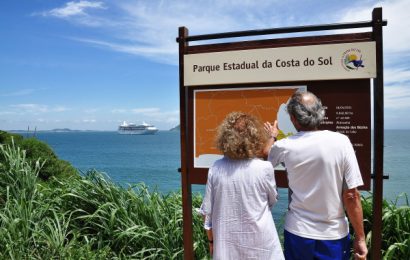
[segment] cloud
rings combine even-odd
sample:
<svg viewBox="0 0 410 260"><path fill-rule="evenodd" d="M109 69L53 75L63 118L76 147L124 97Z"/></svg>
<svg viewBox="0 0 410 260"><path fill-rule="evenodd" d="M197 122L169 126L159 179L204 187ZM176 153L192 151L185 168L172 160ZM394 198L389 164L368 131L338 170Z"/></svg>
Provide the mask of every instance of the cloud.
<svg viewBox="0 0 410 260"><path fill-rule="evenodd" d="M99 111L100 110L96 108L92 108L90 109L86 109L85 108L84 113L89 114L93 114Z"/></svg>
<svg viewBox="0 0 410 260"><path fill-rule="evenodd" d="M70 110L69 108L62 106L57 106L53 108L49 111L54 112L64 112Z"/></svg>
<svg viewBox="0 0 410 260"><path fill-rule="evenodd" d="M48 107L46 105L34 104L18 104L14 105L11 105L12 108L16 108L17 109L21 112L32 113L43 113L48 111Z"/></svg>
<svg viewBox="0 0 410 260"><path fill-rule="evenodd" d="M131 109L131 112L137 114L143 114L147 115L159 113L160 111L160 109L158 108L138 108L134 109Z"/></svg>
<svg viewBox="0 0 410 260"><path fill-rule="evenodd" d="M384 102L385 108L398 109L409 109L410 107L410 88L406 86L388 86L390 87L385 87L384 100L385 98Z"/></svg>
<svg viewBox="0 0 410 260"><path fill-rule="evenodd" d="M107 25L107 20L103 17L97 15L91 10L103 10L107 9L103 2L97 1L80 1L76 2L72 1L66 3L65 6L53 9L39 13L33 13L33 15L40 15L44 17L52 17L62 19L74 23L91 27L99 27Z"/></svg>
<svg viewBox="0 0 410 260"><path fill-rule="evenodd" d="M148 116L148 119L153 122L161 122L171 123L176 124L174 123L179 123L179 110L174 110L172 111L167 111L165 112L161 111L146 113L145 116Z"/></svg>
<svg viewBox="0 0 410 260"><path fill-rule="evenodd" d="M95 123L98 121L95 119L84 119L83 118L82 123Z"/></svg>
<svg viewBox="0 0 410 260"><path fill-rule="evenodd" d="M406 82L410 82L410 70L407 68L394 68L390 69L385 69L384 73L385 83L387 84L402 83Z"/></svg>
<svg viewBox="0 0 410 260"><path fill-rule="evenodd" d="M178 27L184 25L190 28L195 34L215 32L216 27L219 32L246 29L263 28L277 24L273 21L281 21L275 13L265 14L264 8L269 9L276 1L261 0L256 4L251 0L241 1L205 1L201 0L195 1L176 0L172 1L147 1L126 0L122 1L108 1L108 3L84 1L67 3L64 7L56 8L42 13L43 16L50 16L66 20L81 25L100 28L100 38L86 37L66 37L73 40L116 51L145 57L158 62L177 65L178 61L178 46L175 40L178 33ZM86 12L92 9L100 9L102 12ZM106 11L108 4L110 9Z"/></svg>
<svg viewBox="0 0 410 260"><path fill-rule="evenodd" d="M375 4L371 6L361 6L345 10L343 17L341 17L341 22L367 21L372 19L371 15L373 8L382 6L383 10L383 19L388 21L388 26L383 27L384 49L387 52L395 53L400 52L410 52L410 33L408 29L410 26L410 21L408 18L408 13L410 9L410 1L406 0L392 0L390 1L383 1L380 3ZM365 1L364 4L368 4Z"/></svg>
<svg viewBox="0 0 410 260"><path fill-rule="evenodd" d="M297 0L285 4L281 1L272 1L264 0L260 1L206 0L143 1L133 0L125 0L121 1L88 1L68 2L64 6L43 12L42 15L63 19L82 25L99 28L100 38L70 36L69 39L119 52L145 57L158 62L177 65L178 46L175 41L177 34L177 28L183 25L188 27L193 34L204 34L208 33L288 26L293 22L300 23L307 19L310 23L320 21L332 19L330 15L324 12L314 17L307 17L305 12L307 4L302 5ZM391 1L367 1L357 2L346 8L338 7L339 11L334 13L343 15L336 18L337 22L350 22L371 20L371 12L374 7L382 5L383 9L383 15L389 22L388 26L384 27L385 51L393 53L410 52L410 34L407 29L410 25L407 12L410 8L410 0L393 0ZM294 7L291 13L288 8L291 3ZM91 12L98 9L102 12ZM266 10L274 10L267 13ZM315 7L320 9L320 5Z"/></svg>
<svg viewBox="0 0 410 260"><path fill-rule="evenodd" d="M167 64L176 64L177 58L176 45L169 48L159 46L145 45L134 44L132 43L111 42L100 40L72 37L68 37L73 40L90 44L96 46L110 49L117 52L121 52L145 57L150 58L159 62Z"/></svg>
<svg viewBox="0 0 410 260"><path fill-rule="evenodd" d="M12 111L0 111L0 116L5 115L13 115L17 113L13 111Z"/></svg>
<svg viewBox="0 0 410 260"><path fill-rule="evenodd" d="M410 67L408 61L408 57L410 57L410 31L407 29L410 28L410 21L408 18L408 10L410 10L410 1L406 0L393 0L391 1L385 1L369 6L358 6L345 11L342 16L340 22L351 22L372 20L371 16L373 8L380 6L382 7L383 19L388 21L388 25L383 27L383 45L385 61L384 78L385 82L384 97L384 105L386 109L386 120L394 118L399 111L401 113L410 108L410 90L409 86L410 80ZM393 113L390 111L396 111Z"/></svg>
<svg viewBox="0 0 410 260"><path fill-rule="evenodd" d="M120 114L127 113L127 109L117 108L116 109L112 109L111 112L112 113L116 114Z"/></svg>
<svg viewBox="0 0 410 260"><path fill-rule="evenodd" d="M81 1L77 2L71 1L73 2L67 2L64 7L56 8L42 13L44 17L45 16L53 16L59 18L66 18L74 16L83 16L87 15L86 10L89 9L105 9L105 5L101 2L85 1Z"/></svg>
<svg viewBox="0 0 410 260"><path fill-rule="evenodd" d="M17 91L1 94L0 93L0 97L8 97L23 96L32 94L34 91L34 89L22 89Z"/></svg>
<svg viewBox="0 0 410 260"><path fill-rule="evenodd" d="M163 111L162 112L160 108L141 108L137 109L131 109L132 113L134 113L144 117L148 119L153 122L165 122L172 123L179 122L179 112L178 110L168 111Z"/></svg>
<svg viewBox="0 0 410 260"><path fill-rule="evenodd" d="M165 122L174 124L179 122L179 110L163 111L159 108L154 107L152 108L140 108L126 109L120 108L122 109L112 109L110 113L117 114L121 114L122 118L117 120L116 122L122 122L123 120L130 121L144 121L164 123Z"/></svg>
<svg viewBox="0 0 410 260"><path fill-rule="evenodd" d="M22 114L29 113L36 114L45 113L60 112L64 112L70 110L69 108L62 106L49 107L49 106L41 104L16 104L14 105L10 105L11 108L15 109L17 113Z"/></svg>

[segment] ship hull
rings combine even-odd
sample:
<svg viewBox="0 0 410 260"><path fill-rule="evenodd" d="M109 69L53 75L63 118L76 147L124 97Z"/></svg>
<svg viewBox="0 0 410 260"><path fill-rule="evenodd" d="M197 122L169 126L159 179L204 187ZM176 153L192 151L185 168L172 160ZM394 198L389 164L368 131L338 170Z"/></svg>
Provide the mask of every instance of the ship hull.
<svg viewBox="0 0 410 260"><path fill-rule="evenodd" d="M119 135L120 134L127 135L151 135L155 134L158 130L118 130Z"/></svg>
<svg viewBox="0 0 410 260"><path fill-rule="evenodd" d="M155 134L158 130L155 126L148 124L144 123L140 125L137 125L132 123L128 123L124 121L123 124L118 127L118 132L119 134L130 135L150 135Z"/></svg>

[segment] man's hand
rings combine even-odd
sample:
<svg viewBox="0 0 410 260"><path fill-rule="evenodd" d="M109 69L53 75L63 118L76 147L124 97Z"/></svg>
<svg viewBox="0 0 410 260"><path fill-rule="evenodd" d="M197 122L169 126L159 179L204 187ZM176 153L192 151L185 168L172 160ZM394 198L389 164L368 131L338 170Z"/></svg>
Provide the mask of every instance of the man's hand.
<svg viewBox="0 0 410 260"><path fill-rule="evenodd" d="M354 259L365 260L367 255L368 251L365 240L361 239L360 240L358 239L356 240L355 238L354 245Z"/></svg>
<svg viewBox="0 0 410 260"><path fill-rule="evenodd" d="M275 120L273 125L269 122L265 122L264 124L264 128L267 132L272 138L276 138L277 137L279 133L278 124L277 120Z"/></svg>
<svg viewBox="0 0 410 260"><path fill-rule="evenodd" d="M342 194L344 206L346 210L349 220L352 225L355 232L354 249L354 259L366 259L368 251L365 240L365 236L363 224L363 212L361 202L361 197L359 192L357 188L351 189L345 189Z"/></svg>
<svg viewBox="0 0 410 260"><path fill-rule="evenodd" d="M278 124L276 120L272 126L270 122L268 122L264 123L264 128L267 133L272 137L268 139L263 150L263 155L264 159L267 159L269 152L272 146L275 141L277 136L279 133Z"/></svg>

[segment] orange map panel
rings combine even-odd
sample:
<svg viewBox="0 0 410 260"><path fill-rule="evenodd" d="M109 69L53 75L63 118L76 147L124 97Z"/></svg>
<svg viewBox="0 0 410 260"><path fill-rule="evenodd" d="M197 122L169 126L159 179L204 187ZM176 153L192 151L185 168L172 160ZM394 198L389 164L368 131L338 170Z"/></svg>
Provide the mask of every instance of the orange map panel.
<svg viewBox="0 0 410 260"><path fill-rule="evenodd" d="M194 128L195 136L195 156L197 159L200 155L221 154L215 147L215 136L217 128L228 113L235 111L239 111L251 114L257 117L263 122L276 120L279 108L282 104L286 104L291 95L292 95L298 87L291 87L287 88L268 88L246 89L238 89L206 90L205 91L199 90L195 91L194 107L195 111L195 124Z"/></svg>

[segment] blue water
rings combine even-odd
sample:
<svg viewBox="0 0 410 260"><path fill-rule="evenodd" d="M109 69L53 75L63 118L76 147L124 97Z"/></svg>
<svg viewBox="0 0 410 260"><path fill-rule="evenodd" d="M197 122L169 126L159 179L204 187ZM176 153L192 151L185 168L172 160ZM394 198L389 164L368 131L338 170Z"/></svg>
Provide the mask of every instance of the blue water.
<svg viewBox="0 0 410 260"><path fill-rule="evenodd" d="M91 169L95 169L99 171L104 172L116 183L125 186L136 183L143 182L150 187L166 193L180 189L180 173L177 171L180 166L180 136L178 132L164 131L160 131L155 135L121 135L116 132L41 132L37 134L37 138L49 144L57 154L59 158L68 161L83 173Z"/></svg>
<svg viewBox="0 0 410 260"><path fill-rule="evenodd" d="M405 192L410 196L410 130L385 130L384 155L384 172L389 175L389 179L384 181L384 192L383 194L386 199L391 200L395 200L398 194Z"/></svg>
<svg viewBox="0 0 410 260"><path fill-rule="evenodd" d="M177 170L180 166L180 132L160 131L155 135L120 135L115 132L66 132L62 133L44 132L37 133L37 137L49 144L61 159L68 161L81 171L85 172L90 169L96 169L105 173L115 182L122 186L143 182L151 188L155 188L159 191L165 193L179 190L181 186L180 174ZM384 171L390 175L390 179L384 181L384 197L393 201L399 193L405 192L410 196L410 176L408 172L410 168L410 130L385 130ZM272 212L276 222L280 227L283 214L287 206L287 189L279 189L280 200ZM205 185L193 185L193 192L203 192Z"/></svg>

